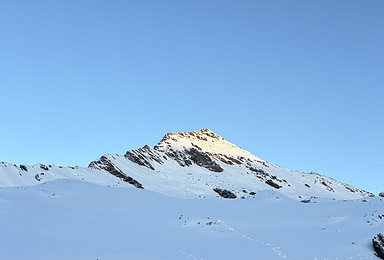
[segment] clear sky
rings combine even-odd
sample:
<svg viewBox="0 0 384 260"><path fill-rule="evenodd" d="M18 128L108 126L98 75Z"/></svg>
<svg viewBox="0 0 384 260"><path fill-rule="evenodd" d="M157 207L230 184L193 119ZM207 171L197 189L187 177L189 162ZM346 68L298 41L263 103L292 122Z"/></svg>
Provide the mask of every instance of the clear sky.
<svg viewBox="0 0 384 260"><path fill-rule="evenodd" d="M33 164L40 163L84 166L106 153L123 153L127 150L136 149L146 144L153 146L168 132L191 131L208 128L241 147L268 161L293 170L314 171L376 193L384 189L384 1L380 0L262 1L253 0L231 1L218 0L132 1L67 0L49 1L0 1L0 160L18 164Z"/></svg>

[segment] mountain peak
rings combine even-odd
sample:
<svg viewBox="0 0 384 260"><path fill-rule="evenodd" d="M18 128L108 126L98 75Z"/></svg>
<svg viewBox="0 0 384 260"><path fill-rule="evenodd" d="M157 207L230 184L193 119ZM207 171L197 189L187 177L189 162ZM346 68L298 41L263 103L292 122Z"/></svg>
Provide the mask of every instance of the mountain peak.
<svg viewBox="0 0 384 260"><path fill-rule="evenodd" d="M187 132L171 132L166 134L160 142L159 144L163 143L162 142L171 140L175 141L181 139L179 138L190 139L194 137L205 141L207 141L204 139L208 139L208 137L212 139L211 141L216 141L213 139L223 139L224 141L224 138L210 130L206 128L203 129L199 131Z"/></svg>
<svg viewBox="0 0 384 260"><path fill-rule="evenodd" d="M194 148L204 152L216 158L217 159L226 163L230 162L235 163L252 162L256 162L265 163L265 161L257 157L245 150L229 142L219 135L208 129L206 128L199 131L171 133L166 134L160 142L155 147L156 150L164 151L170 149L177 150L181 150Z"/></svg>

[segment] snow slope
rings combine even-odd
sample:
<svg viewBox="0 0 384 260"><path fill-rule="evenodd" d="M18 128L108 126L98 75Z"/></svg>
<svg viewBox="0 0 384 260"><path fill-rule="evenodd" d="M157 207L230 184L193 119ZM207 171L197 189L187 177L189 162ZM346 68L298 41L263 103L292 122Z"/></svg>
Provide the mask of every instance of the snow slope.
<svg viewBox="0 0 384 260"><path fill-rule="evenodd" d="M302 203L287 197L275 191L261 191L250 199L244 200L210 199L185 199L168 197L148 190L101 186L77 180L62 179L33 186L4 188L0 188L0 227L3 239L0 245L0 259L97 259L101 260L108 259L205 259L297 259L301 260L318 259L376 259L371 244L371 238L384 229L384 210L382 198L377 197L348 201L324 199L314 203Z"/></svg>

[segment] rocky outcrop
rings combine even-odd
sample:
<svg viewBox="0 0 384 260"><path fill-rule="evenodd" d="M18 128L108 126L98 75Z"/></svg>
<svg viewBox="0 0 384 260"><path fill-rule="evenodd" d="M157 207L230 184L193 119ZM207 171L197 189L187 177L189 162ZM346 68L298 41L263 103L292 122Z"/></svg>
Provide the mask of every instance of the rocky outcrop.
<svg viewBox="0 0 384 260"><path fill-rule="evenodd" d="M233 199L236 199L237 197L234 193L230 191L225 189L215 188L216 189L212 189L217 193L222 197L225 198Z"/></svg>
<svg viewBox="0 0 384 260"><path fill-rule="evenodd" d="M271 180L267 180L265 183L269 185L274 188L279 189L281 188L281 186Z"/></svg>
<svg viewBox="0 0 384 260"><path fill-rule="evenodd" d="M183 167L192 165L192 161L190 159L187 155L187 154L182 152L178 150L170 149L168 149L165 153L168 157L175 160L179 165Z"/></svg>
<svg viewBox="0 0 384 260"><path fill-rule="evenodd" d="M223 168L213 160L205 153L198 150L194 148L193 148L184 151L189 155L189 157L193 162L201 167L207 168L209 170L215 172L222 172L223 170Z"/></svg>
<svg viewBox="0 0 384 260"><path fill-rule="evenodd" d="M373 247L375 251L377 256L382 259L384 259L384 235L381 233L379 233L376 238L375 236L372 240Z"/></svg>
<svg viewBox="0 0 384 260"><path fill-rule="evenodd" d="M194 163L211 171L218 172L222 172L223 170L210 156L196 148L186 149L181 150L175 149L168 149L164 151L153 149L147 145L137 150L128 151L124 156L128 159L137 164L148 168L152 170L155 170L153 163L164 164L163 160L168 160L167 157L175 160L181 167L190 166Z"/></svg>
<svg viewBox="0 0 384 260"><path fill-rule="evenodd" d="M185 149L181 150L169 148L164 151L165 155L170 158L176 161L179 165L183 167L190 166L194 163L201 167L203 167L211 171L216 172L222 172L223 168L217 163L207 154L195 148Z"/></svg>
<svg viewBox="0 0 384 260"><path fill-rule="evenodd" d="M129 176L128 176L124 173L116 166L105 156L102 156L99 160L91 162L88 167L91 168L95 169L104 170L126 182L130 183L131 184L137 188L144 189L143 185L141 183Z"/></svg>
<svg viewBox="0 0 384 260"><path fill-rule="evenodd" d="M49 169L46 165L42 164L40 164L40 168L46 171L50 170Z"/></svg>
<svg viewBox="0 0 384 260"><path fill-rule="evenodd" d="M147 145L137 150L128 151L124 156L128 159L135 163L148 168L152 170L156 170L155 169L151 163L151 161L154 161L160 164L164 163L161 159L161 155L160 155L153 149Z"/></svg>

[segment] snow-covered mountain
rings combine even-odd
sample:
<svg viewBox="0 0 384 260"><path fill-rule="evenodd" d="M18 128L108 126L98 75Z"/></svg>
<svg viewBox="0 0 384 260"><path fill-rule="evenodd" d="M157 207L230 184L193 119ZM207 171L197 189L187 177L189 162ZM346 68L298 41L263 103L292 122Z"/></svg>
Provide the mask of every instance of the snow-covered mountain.
<svg viewBox="0 0 384 260"><path fill-rule="evenodd" d="M384 198L374 196L370 193L315 173L294 172L265 161L240 148L207 129L197 132L169 133L154 147L145 146L137 150L128 151L125 155L106 155L90 163L89 167L66 167L40 164L31 166L0 163L0 227L3 239L0 245L0 259L100 259L164 259L168 260L191 259L197 260L222 259L236 260L271 259L313 260L328 259L384 259L384 235Z"/></svg>
<svg viewBox="0 0 384 260"><path fill-rule="evenodd" d="M276 190L288 197L305 202L313 201L317 198L348 199L355 199L374 195L365 191L337 181L331 178L314 173L306 173L289 170L265 161L227 141L222 137L207 129L196 132L169 133L153 148L147 145L137 150L128 151L124 156L116 154L104 155L98 160L91 162L88 168L78 167L65 167L50 165L35 165L31 166L0 163L0 187L6 187L35 185L42 182L60 179L75 179L102 185L115 186L128 186L150 190L174 197L191 198L215 198L219 197L245 199L253 196L258 192L265 190Z"/></svg>

